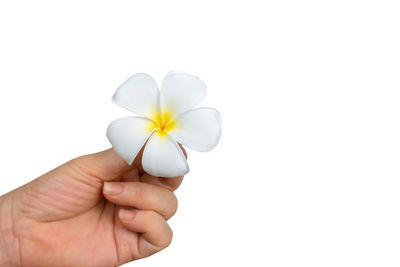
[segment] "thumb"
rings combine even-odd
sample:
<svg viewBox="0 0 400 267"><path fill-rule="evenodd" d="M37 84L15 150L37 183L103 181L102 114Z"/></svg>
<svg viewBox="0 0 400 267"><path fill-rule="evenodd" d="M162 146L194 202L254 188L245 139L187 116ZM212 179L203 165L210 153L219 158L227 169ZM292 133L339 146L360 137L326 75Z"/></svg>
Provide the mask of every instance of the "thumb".
<svg viewBox="0 0 400 267"><path fill-rule="evenodd" d="M126 163L122 158L117 155L115 151L112 148L107 150L92 154L81 156L72 160L67 163L75 167L84 172L86 175L101 179L103 181L110 181L115 179L119 177L125 173L135 168L135 163L131 166Z"/></svg>

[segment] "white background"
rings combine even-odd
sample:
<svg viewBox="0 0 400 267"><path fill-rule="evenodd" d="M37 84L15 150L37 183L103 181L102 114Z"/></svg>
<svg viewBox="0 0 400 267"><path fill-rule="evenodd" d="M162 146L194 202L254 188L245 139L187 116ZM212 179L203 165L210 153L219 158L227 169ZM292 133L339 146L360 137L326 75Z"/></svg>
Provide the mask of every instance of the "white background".
<svg viewBox="0 0 400 267"><path fill-rule="evenodd" d="M155 256L129 264L135 266L398 266L400 262L400 119L400 8L395 1L166 1L6 1L0 1L0 167L0 195L7 192L78 155L95 152L110 147L105 135L108 123L129 113L113 104L110 99L116 88L131 75L138 72L148 72L159 82L169 70L174 69L198 75L208 86L208 96L202 106L211 106L220 110L223 121L223 133L219 145L209 153L189 152L190 173L177 193L180 203L178 213L170 222L174 232L174 240L170 247Z"/></svg>

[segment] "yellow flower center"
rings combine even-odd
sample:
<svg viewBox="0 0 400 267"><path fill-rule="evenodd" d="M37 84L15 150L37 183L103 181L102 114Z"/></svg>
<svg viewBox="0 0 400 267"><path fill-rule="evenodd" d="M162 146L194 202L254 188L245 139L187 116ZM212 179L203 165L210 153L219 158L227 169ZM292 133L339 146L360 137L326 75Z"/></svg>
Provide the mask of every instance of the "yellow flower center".
<svg viewBox="0 0 400 267"><path fill-rule="evenodd" d="M168 131L172 130L177 126L175 121L172 116L172 112L171 112L167 110L160 111L162 112L155 111L151 117L151 119L156 123L153 123L150 130L154 130L159 134L163 136L166 136Z"/></svg>

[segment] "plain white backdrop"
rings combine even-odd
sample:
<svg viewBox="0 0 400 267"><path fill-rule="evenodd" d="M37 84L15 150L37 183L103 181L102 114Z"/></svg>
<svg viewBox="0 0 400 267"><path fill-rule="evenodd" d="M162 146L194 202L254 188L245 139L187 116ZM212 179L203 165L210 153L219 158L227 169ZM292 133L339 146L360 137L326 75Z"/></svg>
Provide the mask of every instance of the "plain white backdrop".
<svg viewBox="0 0 400 267"><path fill-rule="evenodd" d="M177 194L180 202L178 212L169 222L174 232L174 240L169 248L149 258L128 264L136 266L400 266L400 232L400 7L397 1L205 1L6 1L0 1L0 172L0 195L28 182L73 157L110 148L105 135L108 124L114 119L131 114L111 102L111 97L117 87L135 72L147 72L160 82L166 73L173 69L198 75L208 86L208 96L200 106L212 106L220 111L223 122L223 132L219 145L208 154L188 150L191 170Z"/></svg>

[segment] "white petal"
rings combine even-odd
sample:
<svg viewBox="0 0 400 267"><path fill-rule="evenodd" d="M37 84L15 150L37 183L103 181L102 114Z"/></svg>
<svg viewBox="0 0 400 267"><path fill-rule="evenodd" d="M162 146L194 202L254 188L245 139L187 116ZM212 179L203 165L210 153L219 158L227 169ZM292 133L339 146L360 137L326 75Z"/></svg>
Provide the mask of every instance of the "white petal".
<svg viewBox="0 0 400 267"><path fill-rule="evenodd" d="M169 136L165 133L161 134L157 131L155 131L148 141L144 149L142 160L143 169L148 173L153 176L160 177L174 177L184 175L189 172L189 168L187 162L183 153L178 144Z"/></svg>
<svg viewBox="0 0 400 267"><path fill-rule="evenodd" d="M141 149L153 131L154 126L154 122L148 119L139 117L126 117L124 118L118 119L110 123L107 130L107 136L115 151L121 158L123 158L130 166Z"/></svg>
<svg viewBox="0 0 400 267"><path fill-rule="evenodd" d="M221 133L221 119L218 111L212 108L198 108L187 111L176 118L174 126L168 133L178 142L187 147L195 150L204 152L210 150L216 146L219 140Z"/></svg>
<svg viewBox="0 0 400 267"><path fill-rule="evenodd" d="M198 104L203 100L206 95L207 90L205 84L196 76L175 71L170 71L164 79L161 87L160 94L161 109L168 112L173 114L173 117L192 108Z"/></svg>
<svg viewBox="0 0 400 267"><path fill-rule="evenodd" d="M143 73L139 73L132 76L119 87L115 93L112 98L113 102L131 111L144 116L150 117L159 110L159 90L157 85L153 78L147 74Z"/></svg>

